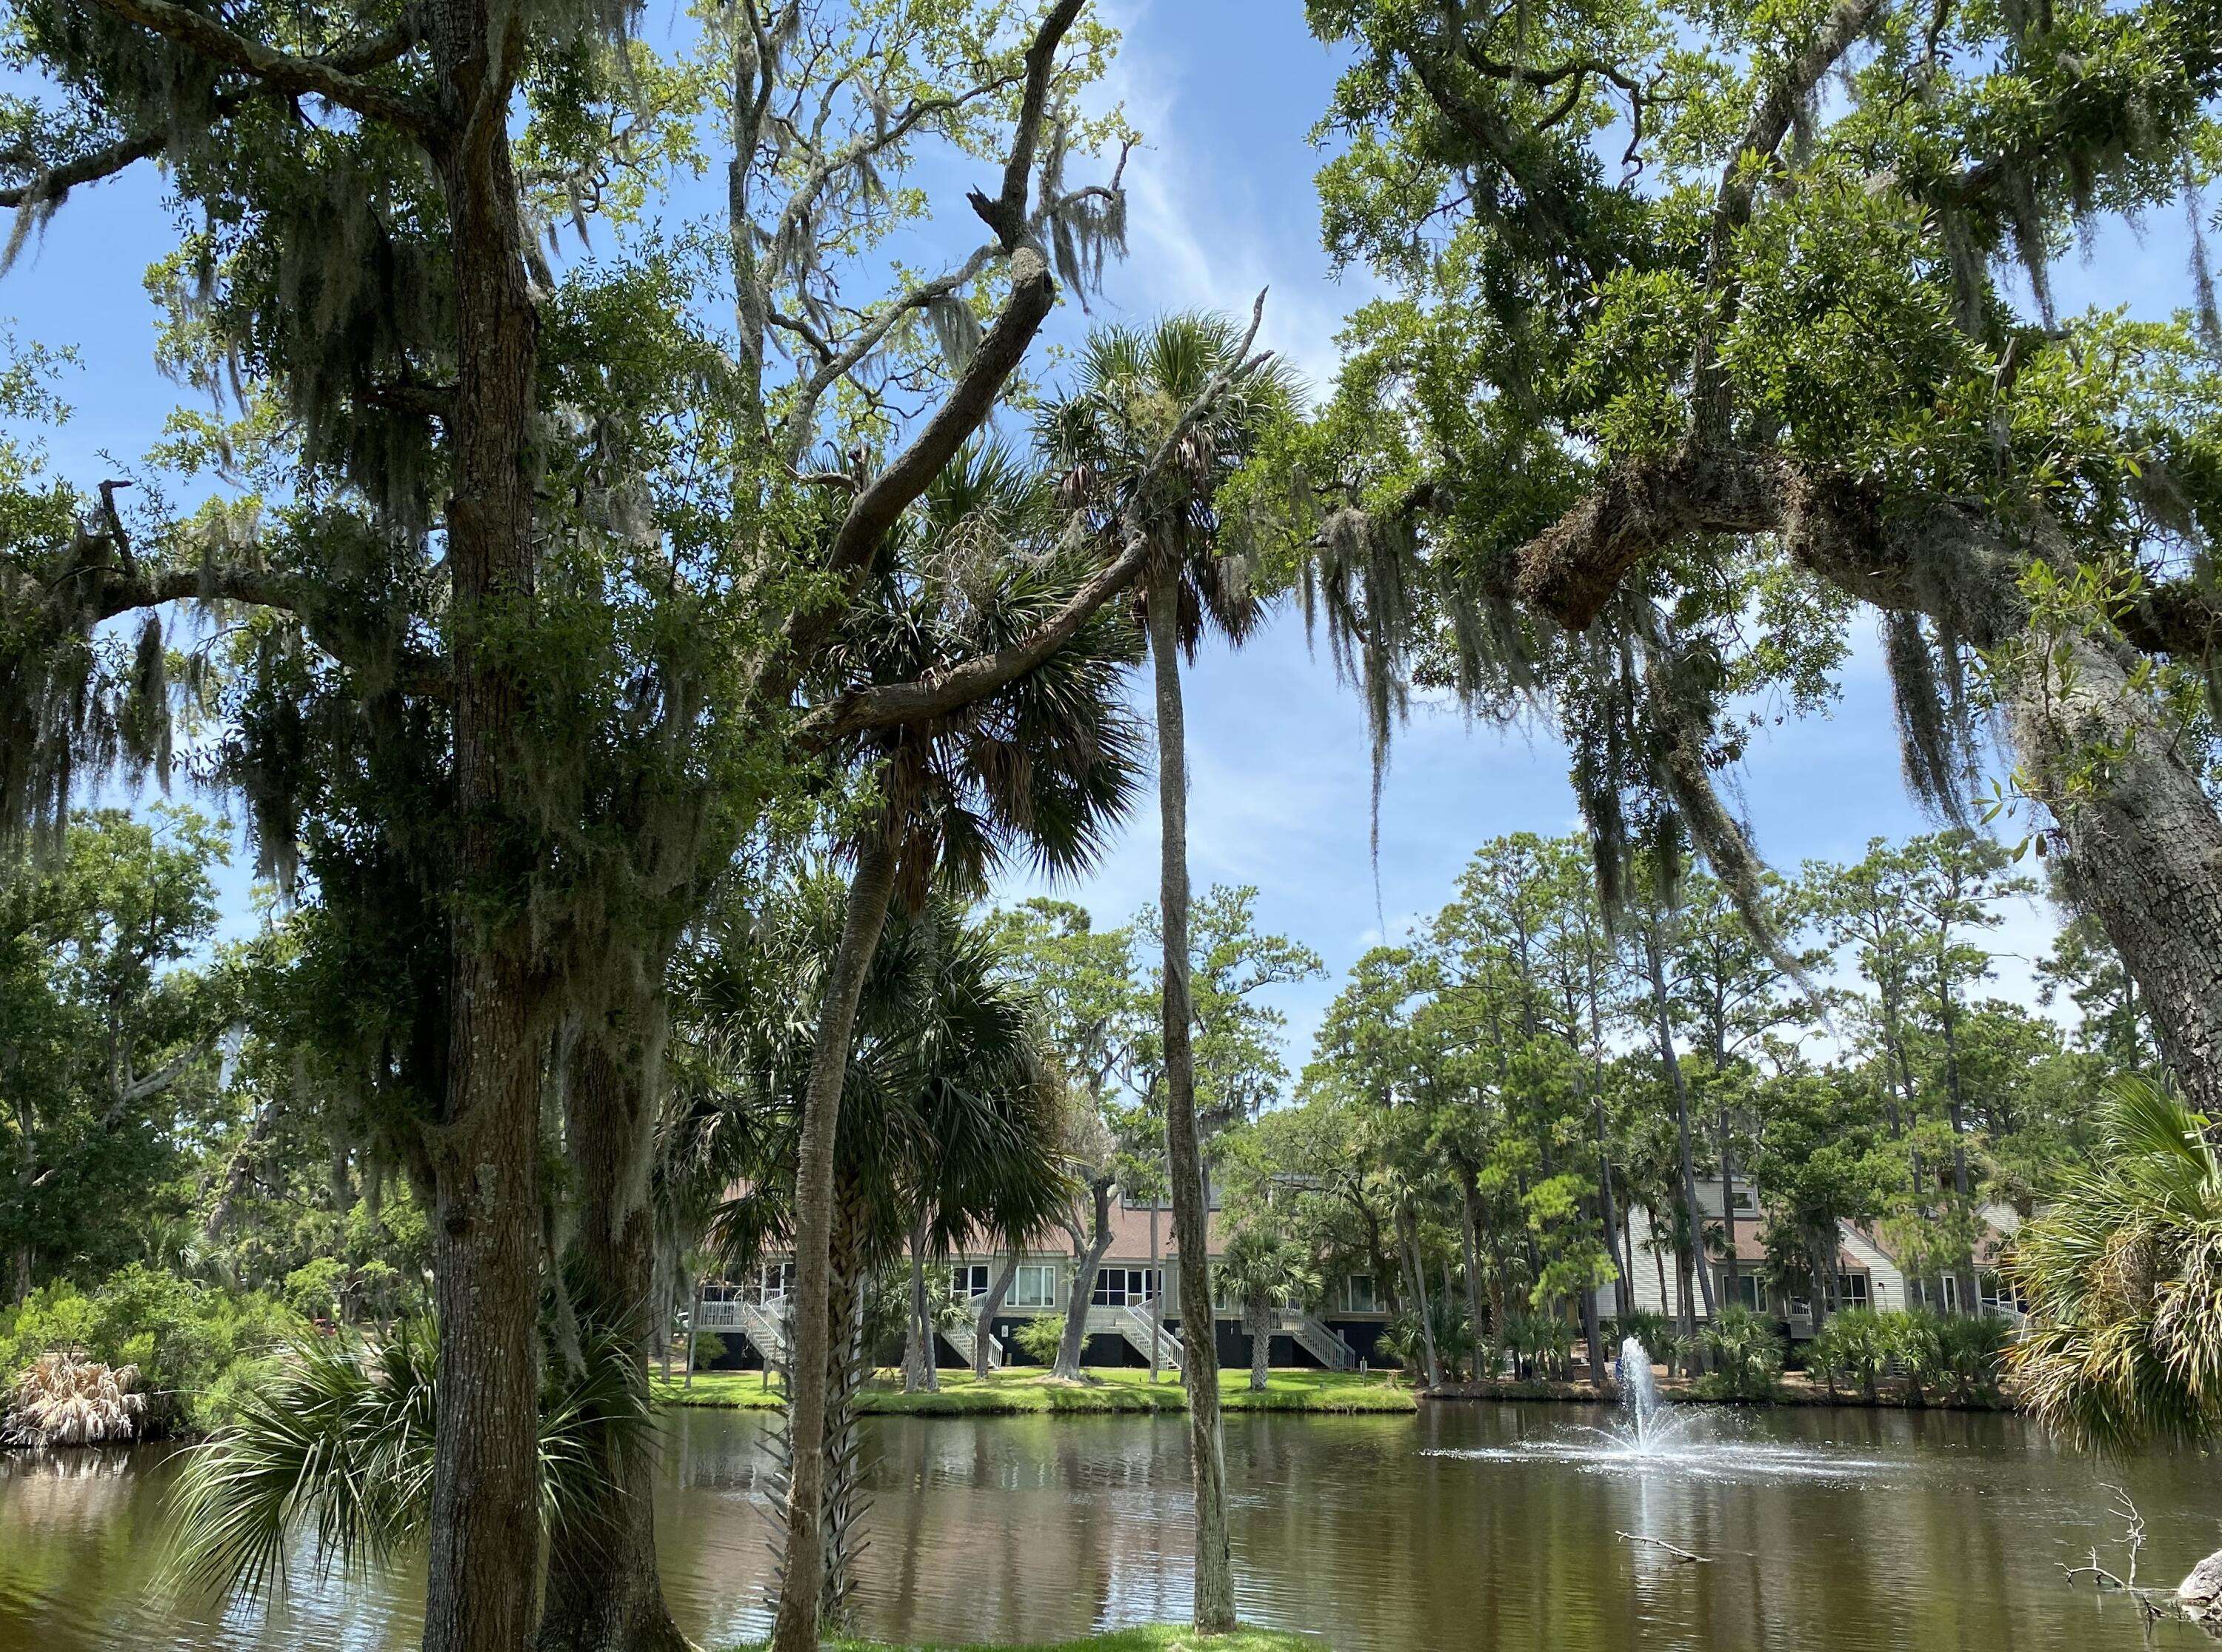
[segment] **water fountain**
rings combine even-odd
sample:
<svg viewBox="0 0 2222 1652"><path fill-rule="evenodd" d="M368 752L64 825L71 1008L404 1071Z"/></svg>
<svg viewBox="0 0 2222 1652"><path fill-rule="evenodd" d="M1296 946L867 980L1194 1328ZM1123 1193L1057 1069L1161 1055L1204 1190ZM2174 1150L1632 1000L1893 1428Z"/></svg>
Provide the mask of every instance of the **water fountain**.
<svg viewBox="0 0 2222 1652"><path fill-rule="evenodd" d="M1428 1449L1423 1455L1486 1461L1563 1463L1596 1472L1664 1475L1695 1480L1802 1479L1827 1480L1863 1477L1886 1466L1876 1461L1842 1454L1827 1446L1739 1436L1736 1424L1708 1408L1667 1403L1660 1392L1648 1349L1632 1336L1622 1343L1613 1372L1619 1393L1618 1417L1601 1425L1579 1425L1498 1448Z"/></svg>

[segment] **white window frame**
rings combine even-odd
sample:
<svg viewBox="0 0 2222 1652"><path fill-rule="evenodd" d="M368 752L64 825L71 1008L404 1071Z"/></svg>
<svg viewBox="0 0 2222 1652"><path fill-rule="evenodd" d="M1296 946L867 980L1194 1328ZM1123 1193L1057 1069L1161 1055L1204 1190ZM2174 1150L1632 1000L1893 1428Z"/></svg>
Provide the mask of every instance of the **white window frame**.
<svg viewBox="0 0 2222 1652"><path fill-rule="evenodd" d="M1371 1314L1382 1311L1381 1300L1377 1281L1372 1274L1353 1273L1346 1276L1344 1298L1348 1312ZM1361 1302L1358 1286L1361 1280L1365 1283L1364 1298Z"/></svg>
<svg viewBox="0 0 2222 1652"><path fill-rule="evenodd" d="M1058 1280L1060 1271L1057 1264L1044 1262L1020 1262L1014 1274L1012 1288L1006 1299L1006 1306L1014 1309L1054 1309L1058 1305Z"/></svg>

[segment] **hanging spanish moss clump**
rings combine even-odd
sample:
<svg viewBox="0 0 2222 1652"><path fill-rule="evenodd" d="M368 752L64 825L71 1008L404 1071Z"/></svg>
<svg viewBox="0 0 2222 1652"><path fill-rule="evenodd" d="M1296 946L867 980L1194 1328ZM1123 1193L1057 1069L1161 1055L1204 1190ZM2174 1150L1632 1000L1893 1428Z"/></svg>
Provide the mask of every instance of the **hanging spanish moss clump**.
<svg viewBox="0 0 2222 1652"><path fill-rule="evenodd" d="M64 533L55 548L41 556L34 551L0 563L0 859L59 846L79 771L100 773L116 766L126 746L122 711L135 685L147 675L143 635L138 670L115 638L100 635L102 593L125 566L129 547L111 521L105 529L82 523ZM168 747L166 698L160 693L141 700L133 715L133 752L152 759Z"/></svg>
<svg viewBox="0 0 2222 1652"><path fill-rule="evenodd" d="M1886 665L1892 682L1905 778L1915 798L1942 821L1963 829L1968 826L1967 797L1974 767L1972 723L1961 677L1963 668L1955 640L1948 635L1941 650L1934 652L1920 616L1912 613L1892 610L1883 616ZM1943 655L1943 672L1939 672L1938 651Z"/></svg>
<svg viewBox="0 0 2222 1652"><path fill-rule="evenodd" d="M1089 297L1100 290L1107 260L1123 258L1127 252L1127 200L1120 181L1124 161L1108 185L1070 191L1064 181L1070 136L1069 123L1060 121L1051 124L1039 166L1033 232L1046 242L1055 272L1086 308Z"/></svg>
<svg viewBox="0 0 2222 1652"><path fill-rule="evenodd" d="M172 759L172 721L169 714L166 654L160 615L150 610L141 623L129 683L117 720L121 749L129 779L136 782L151 769L165 793L169 788Z"/></svg>
<svg viewBox="0 0 2222 1652"><path fill-rule="evenodd" d="M2196 335L2210 354L2222 360L2222 310L2218 306L2212 261L2206 238L2206 214L2204 202L2189 152L2185 153L2181 166L2181 194L2189 235L2188 266L2194 294L2194 318Z"/></svg>

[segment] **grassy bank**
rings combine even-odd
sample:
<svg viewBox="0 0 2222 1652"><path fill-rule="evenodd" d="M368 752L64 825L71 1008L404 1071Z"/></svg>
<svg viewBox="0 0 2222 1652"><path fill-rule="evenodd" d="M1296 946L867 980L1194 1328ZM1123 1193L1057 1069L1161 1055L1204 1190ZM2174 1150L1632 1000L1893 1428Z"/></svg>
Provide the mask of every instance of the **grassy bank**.
<svg viewBox="0 0 2222 1652"><path fill-rule="evenodd" d="M1925 1391L1918 1397L1897 1380L1883 1385L1875 1399L1868 1401L1857 1386L1841 1386L1833 1392L1803 1373L1785 1373L1767 1397L1732 1399L1708 1392L1688 1378L1656 1378L1660 1399L1673 1404L1943 1410L1995 1411L2018 1410L2012 1394L1980 1391L1955 1399L1937 1391ZM1503 1380L1447 1384L1427 1393L1433 1399L1493 1401L1554 1401L1588 1404L1613 1404L1615 1396L1601 1393L1586 1383Z"/></svg>
<svg viewBox="0 0 2222 1652"><path fill-rule="evenodd" d="M860 1642L827 1643L828 1652L1322 1652L1326 1643L1315 1636L1246 1628L1225 1636L1204 1636L1185 1627L1158 1625L1121 1630L1083 1639L1019 1647L1004 1647ZM756 1648L743 1648L736 1652L757 1652Z"/></svg>
<svg viewBox="0 0 2222 1652"><path fill-rule="evenodd" d="M942 1372L938 1392L905 1394L890 1373L865 1387L859 1405L863 1415L931 1416L1180 1412L1185 1403L1179 1380L1170 1372L1153 1386L1145 1369L1120 1367L1092 1368L1078 1384L1054 1381L1039 1367L1016 1367L992 1373L983 1383L968 1373ZM1249 1391L1247 1371L1232 1370L1220 1373L1222 1405L1227 1410L1340 1414L1413 1412L1417 1407L1413 1393L1389 1374L1275 1370L1262 1393ZM657 1399L672 1405L743 1409L776 1409L780 1398L776 1386L766 1391L760 1373L699 1373L691 1388L656 1383Z"/></svg>

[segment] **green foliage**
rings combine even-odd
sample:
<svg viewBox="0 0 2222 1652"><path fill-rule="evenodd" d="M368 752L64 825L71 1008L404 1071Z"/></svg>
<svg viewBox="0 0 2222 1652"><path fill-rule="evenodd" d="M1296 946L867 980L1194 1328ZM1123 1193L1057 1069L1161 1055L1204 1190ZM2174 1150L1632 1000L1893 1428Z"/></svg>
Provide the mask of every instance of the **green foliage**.
<svg viewBox="0 0 2222 1652"><path fill-rule="evenodd" d="M106 1365L136 1365L148 1401L147 1429L151 1432L206 1430L231 1417L279 1352L299 1330L298 1317L263 1295L222 1290L133 1263L88 1292L65 1282L42 1287L16 1309L0 1311L0 1373L9 1376L46 1352L72 1352Z"/></svg>
<svg viewBox="0 0 2222 1652"><path fill-rule="evenodd" d="M225 859L224 839L213 824L188 810L162 805L143 820L111 810L72 817L56 857L0 872L0 1267L16 1293L60 1275L89 1282L134 1258L151 1218L184 1215L194 1141L222 1117L217 1036L236 1001L234 973L204 954L217 917L211 871Z"/></svg>
<svg viewBox="0 0 2222 1652"><path fill-rule="evenodd" d="M2140 1077L2116 1080L2101 1106L2101 1151L2091 1163L2062 1179L2049 1207L2021 1229L2011 1271L2029 1306L2029 1322L2010 1355L2025 1403L2050 1424L2081 1437L2117 1449L2150 1439L2201 1444L2222 1430L2222 1172L2210 1123L2163 1085Z"/></svg>
<svg viewBox="0 0 2222 1652"><path fill-rule="evenodd" d="M317 1566L355 1575L387 1562L404 1547L422 1539L430 1515L437 1399L435 1340L428 1323L411 1320L376 1340L347 1333L296 1340L270 1374L243 1394L235 1418L191 1452L177 1492L174 1563L179 1576L203 1586L265 1596L283 1589L293 1545L308 1538ZM615 1454L650 1449L646 1380L632 1349L589 1324L576 1363L556 1359L543 1379L538 1428L538 1466L543 1517L552 1528L595 1507L606 1491Z"/></svg>
<svg viewBox="0 0 2222 1652"><path fill-rule="evenodd" d="M1871 1309L1846 1309L1830 1316L1804 1352L1810 1369L1833 1385L1840 1380L1856 1383L1870 1402L1877 1397L1879 1381L1896 1354L1899 1339L1893 1317Z"/></svg>
<svg viewBox="0 0 2222 1652"><path fill-rule="evenodd" d="M1723 1309L1700 1335L1701 1349L1713 1367L1700 1384L1704 1392L1723 1399L1755 1400L1772 1398L1785 1356L1781 1339L1771 1320L1741 1305Z"/></svg>
<svg viewBox="0 0 2222 1652"><path fill-rule="evenodd" d="M1608 1334L1614 1344L1631 1336L1641 1343L1654 1363L1666 1363L1670 1356L1670 1342L1674 1334L1672 1321L1663 1313L1631 1309L1623 1311L1609 1324Z"/></svg>
<svg viewBox="0 0 2222 1652"><path fill-rule="evenodd" d="M1062 1315L1044 1313L1030 1317L1019 1326L1012 1339L1032 1363L1043 1366L1054 1366L1063 1341L1064 1326Z"/></svg>

